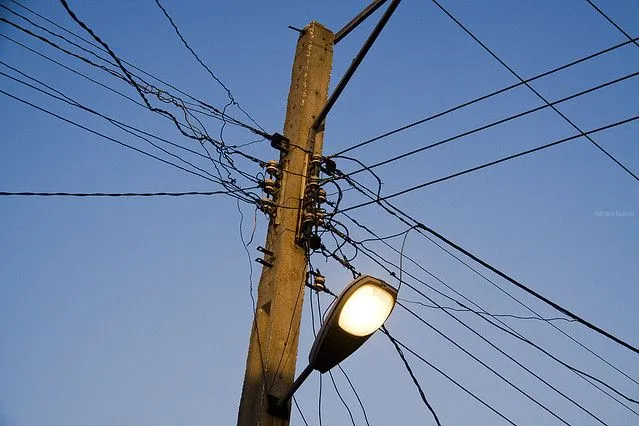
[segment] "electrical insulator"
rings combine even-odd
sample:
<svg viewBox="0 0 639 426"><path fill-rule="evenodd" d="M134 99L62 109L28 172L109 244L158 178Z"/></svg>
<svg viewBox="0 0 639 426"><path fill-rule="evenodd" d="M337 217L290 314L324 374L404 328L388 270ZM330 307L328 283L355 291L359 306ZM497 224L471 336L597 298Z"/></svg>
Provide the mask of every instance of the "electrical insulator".
<svg viewBox="0 0 639 426"><path fill-rule="evenodd" d="M311 225L311 226L315 224L316 217L314 213L310 212L306 212L303 214L302 221L302 226L307 226Z"/></svg>
<svg viewBox="0 0 639 426"><path fill-rule="evenodd" d="M310 164L310 168L311 174L315 175L319 175L320 167L322 163L323 159L321 156L313 156L311 159Z"/></svg>
<svg viewBox="0 0 639 426"><path fill-rule="evenodd" d="M316 287L320 287L324 288L326 279L325 276L322 275L318 273L315 273L313 274L314 278L314 284Z"/></svg>
<svg viewBox="0 0 639 426"><path fill-rule="evenodd" d="M322 204L326 202L327 200L327 195L326 191L322 188L320 188L318 192L317 202L320 204Z"/></svg>
<svg viewBox="0 0 639 426"><path fill-rule="evenodd" d="M276 193L279 186L279 184L275 181L271 179L266 179L260 183L260 185L263 189L265 193L271 196L272 196Z"/></svg>
<svg viewBox="0 0 639 426"><path fill-rule="evenodd" d="M306 191L311 194L315 192L319 187L319 179L314 177L310 177L308 181L306 187Z"/></svg>
<svg viewBox="0 0 639 426"><path fill-rule="evenodd" d="M276 206L274 201L268 198L261 198L259 205L259 208L263 213L271 215L273 214Z"/></svg>
<svg viewBox="0 0 639 426"><path fill-rule="evenodd" d="M325 285L326 279L317 269L318 272L308 271L306 275L306 285L312 289L319 292L319 291L326 292L328 291ZM311 281L311 276L312 278L312 284Z"/></svg>
<svg viewBox="0 0 639 426"><path fill-rule="evenodd" d="M271 160L266 163L265 167L266 171L269 175L274 176L276 177L280 175L280 167L279 163L275 160Z"/></svg>

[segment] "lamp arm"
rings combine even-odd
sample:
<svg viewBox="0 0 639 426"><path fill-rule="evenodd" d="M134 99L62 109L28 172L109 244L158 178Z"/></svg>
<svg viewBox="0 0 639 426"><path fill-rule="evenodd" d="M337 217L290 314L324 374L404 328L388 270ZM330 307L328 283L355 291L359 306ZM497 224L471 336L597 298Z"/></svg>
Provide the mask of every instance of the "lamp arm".
<svg viewBox="0 0 639 426"><path fill-rule="evenodd" d="M294 382L289 390L281 398L274 395L268 395L268 410L269 414L282 418L288 419L290 416L290 401L295 392L310 375L314 369L310 363L301 373Z"/></svg>

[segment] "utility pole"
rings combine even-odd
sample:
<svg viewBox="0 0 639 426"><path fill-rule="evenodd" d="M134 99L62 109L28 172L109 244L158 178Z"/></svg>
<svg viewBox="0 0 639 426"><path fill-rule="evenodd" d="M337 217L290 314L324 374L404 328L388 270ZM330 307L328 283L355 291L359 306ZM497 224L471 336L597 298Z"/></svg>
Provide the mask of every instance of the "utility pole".
<svg viewBox="0 0 639 426"><path fill-rule="evenodd" d="M299 244L299 231L303 213L302 208L311 158L322 155L323 132L311 131L311 127L327 101L333 52L334 36L332 32L317 22L312 22L302 31L298 41L294 60L284 128L284 139L280 140L279 187L273 198L273 204L267 210L271 217L265 244L262 274L259 282L257 305L251 334L245 375L238 417L238 426L269 425L288 426L289 421L267 413L267 395L282 396L288 391L294 381L298 342L308 258L308 248Z"/></svg>

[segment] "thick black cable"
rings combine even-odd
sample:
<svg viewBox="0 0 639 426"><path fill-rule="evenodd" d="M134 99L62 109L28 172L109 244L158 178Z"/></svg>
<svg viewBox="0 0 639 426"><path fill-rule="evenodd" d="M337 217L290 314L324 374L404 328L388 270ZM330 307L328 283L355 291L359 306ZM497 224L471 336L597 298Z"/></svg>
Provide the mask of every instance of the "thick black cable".
<svg viewBox="0 0 639 426"><path fill-rule="evenodd" d="M558 304L549 299L527 286L521 283L495 267L480 258L439 233L423 224L418 224L419 227L473 260L522 290L547 304L563 314L573 319L581 324L603 336L636 353L639 354L639 349L615 336L603 329L584 319Z"/></svg>
<svg viewBox="0 0 639 426"><path fill-rule="evenodd" d="M474 267L440 243L428 235L422 232L419 228L415 228L417 232L440 249L469 269L477 275L523 307L541 319L543 317L533 309L512 295ZM638 382L626 373L551 322L547 321L550 326L576 344L634 383L639 384ZM385 201L389 208L380 202L378 205L390 215L395 217L401 222L410 228L414 228L420 222L395 206L391 202ZM483 310L480 306L464 296L456 290L409 257L407 257L412 263L420 269L434 278L447 288L463 298L476 307ZM344 213L342 214L356 225L375 237L385 245L393 250L399 255L401 252L386 242L384 238L380 238L377 234L368 227L364 226L348 214ZM352 177L345 180L351 185L350 189L354 189L373 200L374 191L359 184ZM586 380L592 385L637 415L637 413L626 405L590 381ZM445 297L449 298L456 303L461 305L458 301L436 290L414 276L409 274L413 278ZM512 328L498 318L495 319L507 328L516 333ZM361 185L366 191L360 188Z"/></svg>
<svg viewBox="0 0 639 426"><path fill-rule="evenodd" d="M471 100L465 102L456 106L400 127L351 146L336 153L329 156L331 158L364 146L387 137L419 125L447 115L461 109L524 85L525 83L519 82ZM594 53L581 58L532 77L525 80L525 82L529 83L542 78L587 61L625 46L632 43L637 44L638 37L628 41L620 43L603 50Z"/></svg>
<svg viewBox="0 0 639 426"><path fill-rule="evenodd" d="M215 179L219 179L210 173L179 156L159 146L136 132L142 133L163 141L174 146L181 146L157 136L118 121L81 104L68 96L41 81L30 76L0 60L1 64L49 89L61 96L58 96L34 86L26 82L2 72L0 74L11 79L49 96L100 117L106 120L123 131L143 140L166 154L171 156L191 167ZM221 175L219 170L215 164L215 160L211 159L218 173L220 179L215 181L228 189L240 188L234 182L234 178L226 182ZM255 184L259 182L251 175L233 166L229 166ZM257 195L244 192L244 194L251 202L255 202L260 199ZM221 166L228 170L227 166L220 162Z"/></svg>
<svg viewBox="0 0 639 426"><path fill-rule="evenodd" d="M417 388L421 398L424 404L425 404L432 415L437 425L441 426L441 423L435 411L432 406L428 401L422 388L404 354L401 348L397 342L394 338L388 331L384 325L382 325L381 330L390 340L403 363L413 382Z"/></svg>
<svg viewBox="0 0 639 426"><path fill-rule="evenodd" d="M527 155L558 145L577 139L583 136L580 132L578 134L557 140L553 142L511 155L477 166L437 179L422 183L406 189L373 200L348 207L337 212L338 213L344 212L363 207L375 203L386 200L438 183L448 180L492 166L520 157ZM585 132L586 135L597 133L603 131L635 121L639 118L639 114L632 117L610 124Z"/></svg>
<svg viewBox="0 0 639 426"><path fill-rule="evenodd" d="M449 375L442 370L437 367L399 341L400 340L395 339L398 343L398 344L418 358L423 362L432 368L450 381L469 395L503 419L512 425L516 426L516 424L489 404L484 401ZM350 267L342 265L347 269L351 270L352 266ZM361 274L353 268L356 274Z"/></svg>
<svg viewBox="0 0 639 426"><path fill-rule="evenodd" d="M497 371L449 337L444 333L422 319L417 315L413 313L418 319L447 341L483 366L510 386L531 401L560 421L566 425L570 425L567 421L533 397ZM390 273L391 271L376 261L377 264ZM399 303L397 303L409 312L412 313L412 311ZM375 261L370 255L371 260Z"/></svg>
<svg viewBox="0 0 639 426"><path fill-rule="evenodd" d="M179 169L193 175L203 178L212 182L217 183L216 181L206 176L183 167L172 162L147 152L121 141L96 131L85 126L40 107L30 102L20 98L0 89L0 93L1 93L15 100L30 106L42 112L52 116L95 135L107 140L115 143L161 162ZM246 202L246 200L241 200Z"/></svg>
<svg viewBox="0 0 639 426"><path fill-rule="evenodd" d="M492 317L497 321L501 323L504 327L497 325L490 320L482 316L479 311L472 310L462 303L452 297L445 294L431 286L424 281L407 272L406 274L441 296L451 300L460 306L474 313L491 325L530 345L579 376L594 387L614 400L635 414L639 414L631 408L589 380L589 378L601 384L623 398L631 402L636 403L637 401L627 396L601 380L562 361L539 346L524 337L497 317ZM382 261L398 269L399 267L380 255L375 251L367 249L361 252L397 280L397 274L379 262ZM552 386L488 341L486 342L506 356L565 398L587 413L601 422L596 416ZM486 312L483 308L470 300L458 292L440 278L423 268L422 269L432 277L482 311ZM440 305L409 283L406 283L407 286L420 295L440 307ZM484 340L487 340L464 323L452 315L450 316ZM352 239L349 244L356 244ZM380 261L374 258L379 257Z"/></svg>
<svg viewBox="0 0 639 426"><path fill-rule="evenodd" d="M179 122L174 114L165 109L152 106L140 85L136 82L131 73L124 65L119 58L106 42L101 39L98 35L81 20L77 16L70 7L66 0L59 0L71 18L97 41L107 52L116 63L125 76L128 83L133 86L144 102L148 109L170 119L173 122L180 133L189 138L201 141L206 138L197 135L190 135L180 126Z"/></svg>
<svg viewBox="0 0 639 426"><path fill-rule="evenodd" d="M518 425L508 418L489 404L480 398L467 388L454 379L449 375L439 368L430 362L400 341L393 337L396 343L401 347L405 349L424 363L446 378L458 387L490 410L504 420L514 426Z"/></svg>
<svg viewBox="0 0 639 426"><path fill-rule="evenodd" d="M235 189L237 190L214 191L199 191L177 192L146 192L136 193L132 192L118 193L90 192L91 193L69 192L10 192L0 191L0 196L40 197L170 197L193 196L227 195L239 192L244 189Z"/></svg>
<svg viewBox="0 0 639 426"><path fill-rule="evenodd" d="M223 114L222 111L204 101L196 98L154 75L138 67L129 61L121 59L123 63L158 82L174 90L190 99L210 111L216 114L215 118L221 119L218 115L223 117L223 120L245 128L264 137L265 134L258 129L253 128L241 122L235 118L227 114ZM99 45L75 33L51 20L45 16L15 0L9 0L13 3L68 34L106 53L106 49ZM110 63L110 62L103 58L102 59Z"/></svg>
<svg viewBox="0 0 639 426"><path fill-rule="evenodd" d="M553 105L542 95L527 82L489 48L474 34L436 0L432 0L437 6L465 32L506 69L529 89L547 105L551 108L561 117L584 137L589 141L600 151L636 180L639 182L639 176L638 176L613 156L598 143L586 132L585 132L564 114Z"/></svg>
<svg viewBox="0 0 639 426"><path fill-rule="evenodd" d="M227 188L238 186L229 181L225 181L222 177L215 165L216 161L210 157L204 157L210 159L218 171L219 176L217 177L179 156L157 145L138 133L146 135L176 147L195 153L196 152L158 136L144 131L107 116L84 105L38 79L30 76L0 60L0 64L39 84L56 93L57 94L53 94L15 77L11 76L0 71L0 75L4 76L39 92L58 100L100 117L106 120L123 131L143 140L166 154L171 156L191 167L215 179L219 179L218 183ZM253 183L258 183L256 179L251 175L242 171L236 167L229 166ZM225 164L218 162L221 166L228 170ZM255 196L257 201L259 197Z"/></svg>
<svg viewBox="0 0 639 426"><path fill-rule="evenodd" d="M337 366L343 374L352 390L356 398L361 409L367 426L370 426L366 410L360 397L358 392L355 387L350 378L344 369L339 363L338 366Z"/></svg>

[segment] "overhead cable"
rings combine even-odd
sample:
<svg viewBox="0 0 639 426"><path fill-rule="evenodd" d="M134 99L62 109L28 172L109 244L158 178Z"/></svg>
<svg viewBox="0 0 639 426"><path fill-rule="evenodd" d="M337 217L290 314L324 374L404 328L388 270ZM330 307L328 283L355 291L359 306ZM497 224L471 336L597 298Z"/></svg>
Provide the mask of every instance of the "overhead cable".
<svg viewBox="0 0 639 426"><path fill-rule="evenodd" d="M556 113L596 147L600 151L622 169L639 182L639 176L632 171L617 159L592 138L588 132L585 132L564 114L552 104L542 95L527 82L488 47L459 20L456 18L436 0L432 0L435 4L465 32L474 40L496 60L531 91L548 106L553 109Z"/></svg>

